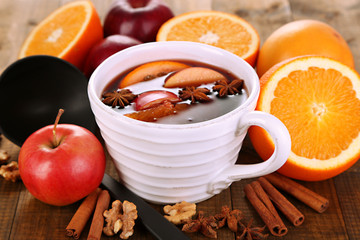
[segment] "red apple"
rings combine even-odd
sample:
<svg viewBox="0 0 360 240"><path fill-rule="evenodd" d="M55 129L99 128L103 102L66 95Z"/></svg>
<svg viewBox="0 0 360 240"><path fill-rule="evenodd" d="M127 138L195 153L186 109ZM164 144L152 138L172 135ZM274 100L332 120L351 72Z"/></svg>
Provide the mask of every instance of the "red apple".
<svg viewBox="0 0 360 240"><path fill-rule="evenodd" d="M90 51L86 59L84 69L84 74L89 78L94 70L107 58L116 53L122 50L132 46L137 45L143 43L138 40L128 36L120 35L113 35L105 38L93 46Z"/></svg>
<svg viewBox="0 0 360 240"><path fill-rule="evenodd" d="M135 110L138 111L147 109L152 108L158 106L166 101L168 101L172 103L176 103L181 101L181 100L177 95L172 92L161 90L152 90L154 91L149 91L139 94L137 98L136 98L134 102L135 104Z"/></svg>
<svg viewBox="0 0 360 240"><path fill-rule="evenodd" d="M104 150L101 143L91 132L84 128L76 125L68 124L50 125L38 130L28 137L21 148L18 159L20 175L22 180L26 187L33 196L41 201L51 205L62 206L73 203L85 197L97 188L101 183L105 170L105 157Z"/></svg>
<svg viewBox="0 0 360 240"><path fill-rule="evenodd" d="M163 23L174 16L174 15L168 6L161 0L117 0L110 9L105 18L104 25L104 35L107 36L117 34L125 35L133 37L143 42L148 42L155 41L158 30Z"/></svg>

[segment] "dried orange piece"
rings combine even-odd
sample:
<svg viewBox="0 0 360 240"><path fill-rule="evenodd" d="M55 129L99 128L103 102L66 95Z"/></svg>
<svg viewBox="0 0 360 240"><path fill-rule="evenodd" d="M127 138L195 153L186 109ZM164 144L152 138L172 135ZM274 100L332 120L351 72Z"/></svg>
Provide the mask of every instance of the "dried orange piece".
<svg viewBox="0 0 360 240"><path fill-rule="evenodd" d="M280 119L288 129L291 137L292 145L290 155L285 165L278 171L286 176L302 180L317 181L334 177L352 166L360 158L360 76L355 70L333 59L317 56L303 56L277 64L263 75L260 80L261 88L257 109L272 114ZM273 151L274 147L271 137L266 131L258 127L250 127L250 137L255 149L263 159L267 159Z"/></svg>
<svg viewBox="0 0 360 240"><path fill-rule="evenodd" d="M152 62L141 65L133 70L125 76L123 80L120 83L119 88L124 88L130 85L146 80L150 80L157 77L167 74L171 72L182 70L182 69L190 67L189 65L174 61L155 61L157 62Z"/></svg>
<svg viewBox="0 0 360 240"><path fill-rule="evenodd" d="M201 67L189 67L191 68L187 68L175 73L167 78L165 82L164 87L169 88L179 87L198 86L205 84L211 83L222 80L226 80L226 77L220 73L216 71L209 68Z"/></svg>
<svg viewBox="0 0 360 240"><path fill-rule="evenodd" d="M176 16L165 22L159 30L157 36L157 41L188 41L204 43L225 49L241 57L251 65L254 67L259 50L260 42L259 35L253 26L245 20L235 15L223 12L215 11L193 11Z"/></svg>
<svg viewBox="0 0 360 240"><path fill-rule="evenodd" d="M168 101L166 101L160 105L156 106L152 108L125 114L123 115L137 120L148 122L154 122L159 118L175 114L179 111L181 111L187 109L189 105L184 103L175 105Z"/></svg>
<svg viewBox="0 0 360 240"><path fill-rule="evenodd" d="M53 12L36 26L28 36L22 46L18 57L21 58L32 55L44 54L58 57L68 61L81 69L84 63L87 53L94 44L102 39L103 35L101 21L91 1L74 1L62 6Z"/></svg>

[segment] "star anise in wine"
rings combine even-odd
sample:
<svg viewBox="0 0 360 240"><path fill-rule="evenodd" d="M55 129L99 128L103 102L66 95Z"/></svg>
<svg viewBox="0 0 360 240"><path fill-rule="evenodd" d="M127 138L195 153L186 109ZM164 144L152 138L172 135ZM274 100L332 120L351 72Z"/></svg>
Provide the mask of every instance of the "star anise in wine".
<svg viewBox="0 0 360 240"><path fill-rule="evenodd" d="M225 80L221 80L217 82L216 83L213 87L213 91L217 91L218 93L218 97L223 98L229 95L231 95L240 94L243 87L244 81L241 79L234 79L229 83Z"/></svg>
<svg viewBox="0 0 360 240"><path fill-rule="evenodd" d="M189 87L186 87L181 90L179 90L179 97L183 100L191 100L192 105L193 104L198 101L199 102L207 102L211 101L211 98L206 95L210 94L210 90L206 88L199 88L192 86Z"/></svg>
<svg viewBox="0 0 360 240"><path fill-rule="evenodd" d="M136 97L136 95L132 93L129 89L122 89L118 90L115 90L111 92L104 93L102 96L102 102L107 105L112 106L110 107L115 108L117 105L119 108L123 108L131 103Z"/></svg>
<svg viewBox="0 0 360 240"><path fill-rule="evenodd" d="M239 235L236 236L236 239L239 240L263 240L267 239L268 235L269 234L265 234L261 233L265 230L265 226L263 227L252 227L251 224L252 226L253 219L251 219L246 226L241 222L240 221L238 222L241 228L240 231Z"/></svg>

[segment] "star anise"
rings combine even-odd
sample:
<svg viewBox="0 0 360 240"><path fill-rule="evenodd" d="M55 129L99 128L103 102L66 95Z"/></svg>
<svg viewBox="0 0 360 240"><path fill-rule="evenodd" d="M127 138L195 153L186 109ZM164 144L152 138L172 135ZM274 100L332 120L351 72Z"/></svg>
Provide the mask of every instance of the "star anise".
<svg viewBox="0 0 360 240"><path fill-rule="evenodd" d="M222 208L221 213L215 215L214 218L216 219L217 223L217 227L219 228L223 227L227 223L229 229L234 232L237 232L238 228L238 222L244 217L243 213L239 210L238 209L232 210L230 211L229 207L225 205L226 206L222 206Z"/></svg>
<svg viewBox="0 0 360 240"><path fill-rule="evenodd" d="M251 227L253 220L254 219L251 219L246 226L241 222L240 221L238 222L241 228L240 231L239 235L236 236L236 239L239 240L245 240L243 239L250 240L263 240L267 239L268 235L269 234L265 234L261 233L265 230L265 226L263 227Z"/></svg>
<svg viewBox="0 0 360 240"><path fill-rule="evenodd" d="M131 103L136 97L129 89L119 89L121 90L117 90L110 92L104 93L102 96L103 100L102 101L103 103L112 107L112 108L116 108L114 107L119 106L119 108L123 108Z"/></svg>
<svg viewBox="0 0 360 240"><path fill-rule="evenodd" d="M217 91L218 93L218 97L222 98L227 96L230 95L240 94L243 87L243 85L244 81L241 79L234 79L229 83L225 80L221 80L217 82L216 83L213 87L213 91Z"/></svg>
<svg viewBox="0 0 360 240"><path fill-rule="evenodd" d="M211 101L211 98L206 95L210 94L210 90L206 88L197 88L193 86L189 86L191 87L186 87L181 90L179 90L179 97L183 100L191 100L191 102L193 105L196 101L201 102L207 102Z"/></svg>
<svg viewBox="0 0 360 240"><path fill-rule="evenodd" d="M188 221L188 222L183 225L182 231L189 233L197 232L201 232L204 236L211 238L217 238L217 232L212 228L216 228L216 221L214 217L212 216L208 217L204 217L204 213L203 211L199 211L196 219Z"/></svg>

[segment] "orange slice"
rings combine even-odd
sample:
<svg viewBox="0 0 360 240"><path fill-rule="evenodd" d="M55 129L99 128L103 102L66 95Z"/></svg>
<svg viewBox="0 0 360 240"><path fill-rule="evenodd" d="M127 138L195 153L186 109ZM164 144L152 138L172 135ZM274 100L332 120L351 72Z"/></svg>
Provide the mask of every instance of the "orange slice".
<svg viewBox="0 0 360 240"><path fill-rule="evenodd" d="M188 41L204 43L225 49L241 57L251 65L254 66L259 52L260 40L258 33L252 25L238 16L223 12L215 11L194 11L175 16L163 24L159 30L157 36L157 41Z"/></svg>
<svg viewBox="0 0 360 240"><path fill-rule="evenodd" d="M87 53L94 44L102 39L103 35L101 21L94 7L90 1L74 1L62 6L53 12L36 26L26 39L22 46L19 55L19 59L27 56L40 54L56 56L69 62L82 69Z"/></svg>
<svg viewBox="0 0 360 240"><path fill-rule="evenodd" d="M303 56L280 63L274 66L261 77L261 90L257 109L272 114L278 118L285 124L289 131L292 143L290 156L284 166L278 171L289 177L302 180L315 181L331 178L343 172L355 163L360 158L360 76L355 70L335 60L326 57L314 56ZM254 147L263 159L267 159L273 151L274 146L270 136L262 129L258 127L251 127L249 134Z"/></svg>
<svg viewBox="0 0 360 240"><path fill-rule="evenodd" d="M214 70L208 68L200 67L190 67L192 68L187 68L175 73L167 78L165 82L164 87L168 88L194 86L199 86L203 84L213 83L214 82L222 80L226 80L226 78L220 73Z"/></svg>
<svg viewBox="0 0 360 240"><path fill-rule="evenodd" d="M133 70L125 76L123 80L120 83L119 88L124 88L130 85L143 81L150 80L157 77L168 74L168 73L181 70L182 69L190 67L190 66L179 62L173 61L155 61L157 62L152 62L141 65Z"/></svg>

